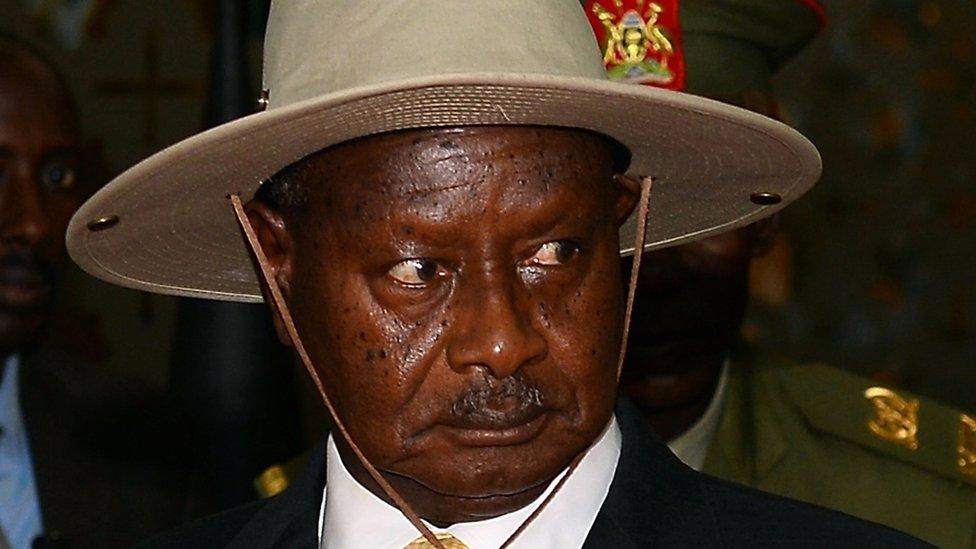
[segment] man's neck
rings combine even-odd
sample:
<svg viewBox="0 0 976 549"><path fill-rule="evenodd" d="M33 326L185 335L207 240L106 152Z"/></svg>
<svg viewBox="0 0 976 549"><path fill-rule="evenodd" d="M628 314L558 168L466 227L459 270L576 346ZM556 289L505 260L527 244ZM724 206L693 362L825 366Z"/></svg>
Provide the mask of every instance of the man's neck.
<svg viewBox="0 0 976 549"><path fill-rule="evenodd" d="M724 406L726 387L728 375L728 363L723 365L718 384L714 392L710 403L699 419L685 431L669 441L668 445L672 451L682 462L696 470L702 469L718 428Z"/></svg>

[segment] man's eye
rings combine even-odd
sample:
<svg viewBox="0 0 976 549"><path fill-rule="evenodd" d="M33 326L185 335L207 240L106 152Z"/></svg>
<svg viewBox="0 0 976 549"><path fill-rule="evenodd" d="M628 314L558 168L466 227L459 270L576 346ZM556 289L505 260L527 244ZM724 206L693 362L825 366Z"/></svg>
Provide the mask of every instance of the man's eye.
<svg viewBox="0 0 976 549"><path fill-rule="evenodd" d="M60 161L53 161L44 166L41 171L41 184L47 191L57 191L70 189L74 187L76 183L76 174L75 169Z"/></svg>
<svg viewBox="0 0 976 549"><path fill-rule="evenodd" d="M539 247L533 256L528 259L526 263L530 265L552 266L565 264L575 257L579 253L580 249L578 245L570 241L562 240L556 241L548 242Z"/></svg>
<svg viewBox="0 0 976 549"><path fill-rule="evenodd" d="M434 261L428 259L420 258L418 259L409 259L398 263L389 270L389 275L398 282L407 286L423 286L441 276L445 274L444 270Z"/></svg>

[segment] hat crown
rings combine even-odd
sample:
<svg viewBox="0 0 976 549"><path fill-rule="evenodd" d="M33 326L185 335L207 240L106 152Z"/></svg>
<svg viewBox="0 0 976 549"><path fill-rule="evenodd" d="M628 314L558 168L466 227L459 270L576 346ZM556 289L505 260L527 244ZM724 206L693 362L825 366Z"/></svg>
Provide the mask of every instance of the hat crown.
<svg viewBox="0 0 976 549"><path fill-rule="evenodd" d="M607 79L599 47L578 0L273 0L265 39L264 88L269 91L269 109L348 89L427 76L472 73L529 74Z"/></svg>

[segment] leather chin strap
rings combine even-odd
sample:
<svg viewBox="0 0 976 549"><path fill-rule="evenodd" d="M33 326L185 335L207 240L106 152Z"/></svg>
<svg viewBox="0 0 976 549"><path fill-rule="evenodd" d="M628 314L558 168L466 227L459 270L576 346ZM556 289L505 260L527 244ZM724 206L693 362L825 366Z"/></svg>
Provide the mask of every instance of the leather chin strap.
<svg viewBox="0 0 976 549"><path fill-rule="evenodd" d="M439 549L445 549L443 543L435 536L409 504L404 500L367 458L350 435L332 402L303 344L280 288L272 273L270 264L246 213L239 195L233 194L229 196L238 222L244 234L246 242L259 267L261 279L271 298L272 306L281 319L289 338L304 367L311 378L331 417L335 427L368 473L388 497L429 543ZM617 367L617 380L619 381L623 365L636 289L636 284L645 237L650 193L652 182L650 177L644 177L641 182L640 201L638 205L638 227L635 242L635 253L626 300L623 332ZM514 541L544 509L573 473L589 448L573 459L566 473L542 503L502 545L501 549L509 547Z"/></svg>

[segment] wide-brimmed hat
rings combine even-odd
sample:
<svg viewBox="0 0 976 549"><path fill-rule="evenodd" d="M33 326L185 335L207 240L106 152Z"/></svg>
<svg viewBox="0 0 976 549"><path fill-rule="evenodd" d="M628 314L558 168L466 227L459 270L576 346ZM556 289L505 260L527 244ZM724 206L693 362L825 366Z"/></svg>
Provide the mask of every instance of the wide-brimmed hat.
<svg viewBox="0 0 976 549"><path fill-rule="evenodd" d="M152 292L238 301L261 301L260 287L227 197L237 192L247 200L267 177L309 154L355 138L409 128L485 125L537 125L587 129L609 136L630 149L630 174L655 177L646 250L677 244L745 225L770 215L803 194L817 180L822 166L814 145L787 126L751 112L687 94L608 81L597 42L578 0L279 0L272 3L265 43L264 78L267 110L193 136L150 157L111 181L76 213L68 229L67 242L72 258L86 271L109 282ZM632 252L636 224L632 218L621 230L621 253Z"/></svg>

